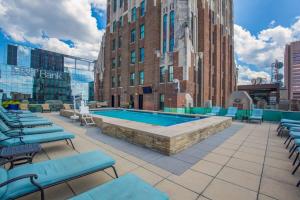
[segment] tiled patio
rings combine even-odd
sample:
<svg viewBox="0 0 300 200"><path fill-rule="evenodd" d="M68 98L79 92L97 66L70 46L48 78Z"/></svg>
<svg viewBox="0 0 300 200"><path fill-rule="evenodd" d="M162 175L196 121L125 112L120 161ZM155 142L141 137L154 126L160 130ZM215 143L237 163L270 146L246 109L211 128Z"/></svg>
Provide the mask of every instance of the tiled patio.
<svg viewBox="0 0 300 200"><path fill-rule="evenodd" d="M42 114L58 125L63 126L65 130L75 133L77 136L74 141L76 152L62 142L43 145L44 152L36 157L35 162L43 160L56 158L92 150L99 149L105 152L115 158L117 171L121 175L128 172L132 172L162 191L167 192L171 199L188 200L196 199L205 200L209 199L214 200L250 200L254 199L267 200L277 199L288 200L300 200L300 189L295 186L300 177L300 169L295 175L291 175L292 168L292 160L288 160L288 152L284 147L282 138L277 137L276 132L276 124L265 123L261 124L245 124L232 136L204 157L181 175L175 175L167 171L134 156L123 152L113 147L94 139L86 134L87 129L61 119L56 112L48 114ZM113 179L113 173L110 169L105 171L90 175L46 190L46 199L64 199L88 190L88 189ZM39 199L39 193L29 195L21 199ZM234 124L238 125L240 123L236 122Z"/></svg>

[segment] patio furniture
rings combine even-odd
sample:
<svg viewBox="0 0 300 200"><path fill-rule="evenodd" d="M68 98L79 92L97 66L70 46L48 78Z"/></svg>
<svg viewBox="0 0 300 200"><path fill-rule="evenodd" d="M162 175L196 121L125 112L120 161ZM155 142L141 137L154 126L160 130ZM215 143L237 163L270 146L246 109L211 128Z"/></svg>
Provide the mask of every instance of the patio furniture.
<svg viewBox="0 0 300 200"><path fill-rule="evenodd" d="M0 111L7 114L11 114L16 115L20 117L36 117L37 115L33 113L32 113L29 111L15 110L11 110L9 111L4 108L4 107L0 105Z"/></svg>
<svg viewBox="0 0 300 200"><path fill-rule="evenodd" d="M50 105L46 103L41 105L42 109L43 114L45 112L51 112Z"/></svg>
<svg viewBox="0 0 300 200"><path fill-rule="evenodd" d="M71 105L69 104L63 104L63 109L66 110L71 110Z"/></svg>
<svg viewBox="0 0 300 200"><path fill-rule="evenodd" d="M251 114L249 118L249 121L259 121L261 124L263 120L263 110L261 109L253 109Z"/></svg>
<svg viewBox="0 0 300 200"><path fill-rule="evenodd" d="M285 123L282 123L281 127L279 128L278 133L277 135L282 137L283 135L283 133L285 129L290 130L292 128L300 128L300 124Z"/></svg>
<svg viewBox="0 0 300 200"><path fill-rule="evenodd" d="M28 110L28 104L26 103L20 103L19 105L19 109L22 110Z"/></svg>
<svg viewBox="0 0 300 200"><path fill-rule="evenodd" d="M279 130L283 125L284 123L299 124L300 126L300 120L295 120L285 119L281 119L281 120L277 128L277 131L279 131Z"/></svg>
<svg viewBox="0 0 300 200"><path fill-rule="evenodd" d="M72 141L75 137L75 135L71 133L65 132L59 132L47 133L31 135L13 136L9 136L5 134L0 131L0 145L3 146L14 146L23 144L42 143L47 143L59 141L66 141L68 145L70 143L73 149L75 149L75 148Z"/></svg>
<svg viewBox="0 0 300 200"><path fill-rule="evenodd" d="M37 153L41 151L41 145L39 144L23 144L23 145L4 147L3 146L0 150L0 158L6 159L7 160L11 160L10 167L10 169L13 168L13 167L21 164L32 163L32 161L34 157Z"/></svg>
<svg viewBox="0 0 300 200"><path fill-rule="evenodd" d="M166 194L158 190L138 177L132 174L127 174L121 177L120 177L102 185L96 187L88 191L78 195L69 200L110 200L114 199L119 200L158 200L167 200L170 198Z"/></svg>
<svg viewBox="0 0 300 200"><path fill-rule="evenodd" d="M230 117L234 119L236 118L236 116L238 109L237 107L229 107L226 115L224 116L226 117Z"/></svg>
<svg viewBox="0 0 300 200"><path fill-rule="evenodd" d="M7 135L27 135L36 134L47 133L56 132L60 132L64 131L63 128L55 125L49 126L38 127L30 128L26 128L12 129L9 127L0 119L0 130L1 132L6 134Z"/></svg>
<svg viewBox="0 0 300 200"><path fill-rule="evenodd" d="M217 116L219 113L221 109L222 108L218 106L214 106L216 107L213 107L211 112L206 114L206 115L213 116Z"/></svg>
<svg viewBox="0 0 300 200"><path fill-rule="evenodd" d="M100 151L94 151L53 160L49 160L25 165L21 165L9 170L3 169L5 168L0 168L0 198L4 200L11 199L15 199L39 191L41 194L41 199L44 200L44 190L53 186L63 183L104 170L104 169L111 168L113 169L116 177L118 177L116 170L114 166L115 160L109 156ZM7 161L8 164L10 161Z"/></svg>

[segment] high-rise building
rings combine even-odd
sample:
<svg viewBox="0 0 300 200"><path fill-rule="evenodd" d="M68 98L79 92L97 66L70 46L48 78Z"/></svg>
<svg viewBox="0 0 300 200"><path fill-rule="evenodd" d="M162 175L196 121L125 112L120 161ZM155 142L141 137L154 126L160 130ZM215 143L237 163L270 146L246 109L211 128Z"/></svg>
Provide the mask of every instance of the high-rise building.
<svg viewBox="0 0 300 200"><path fill-rule="evenodd" d="M291 100L300 100L300 41L296 41L286 45L285 51L284 66L284 81L285 86L288 91L288 98Z"/></svg>
<svg viewBox="0 0 300 200"><path fill-rule="evenodd" d="M102 74L103 79L97 81L104 84L97 88L99 84L95 83L98 94L96 98L107 101L110 106L116 107L129 104L137 109L159 110L168 107L200 106L211 100L213 104L225 106L232 91L236 89L235 67L233 55L233 0L152 0L137 0L133 1L127 0L109 0L107 4L107 23L104 41L105 48L99 58L103 59L104 70Z"/></svg>

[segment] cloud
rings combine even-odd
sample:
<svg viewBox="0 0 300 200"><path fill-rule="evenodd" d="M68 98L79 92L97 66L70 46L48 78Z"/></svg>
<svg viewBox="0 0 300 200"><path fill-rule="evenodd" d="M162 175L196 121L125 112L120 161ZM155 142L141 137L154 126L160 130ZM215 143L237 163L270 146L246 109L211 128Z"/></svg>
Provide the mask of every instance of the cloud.
<svg viewBox="0 0 300 200"><path fill-rule="evenodd" d="M270 74L265 71L270 71L270 66L276 59L280 61L284 61L284 55L285 45L293 41L300 40L300 17L297 17L294 23L289 27L278 26L274 26L277 22L273 20L270 24L269 28L263 30L256 36L252 34L247 30L241 26L237 25L234 25L235 37L235 49L236 63L238 64L239 72L239 84L250 84L253 78L261 77L270 80ZM256 66L254 70L251 66Z"/></svg>
<svg viewBox="0 0 300 200"><path fill-rule="evenodd" d="M91 10L92 6L96 7L99 9L105 9L106 5L106 0L52 0L38 1L40 0L9 0L11 1L0 0L0 28L4 31L6 35L10 36L13 40L21 42L28 42L39 45L43 48L50 50L77 56L86 57L96 59L100 47L100 43L104 30L97 30L97 21L91 14ZM72 41L75 45L70 46L65 43L66 39Z"/></svg>
<svg viewBox="0 0 300 200"><path fill-rule="evenodd" d="M246 66L238 65L239 72L238 81L238 85L246 85L251 84L251 81L252 79L261 78L266 81L270 81L270 77L271 78L269 73L262 71L256 71L252 70L248 67Z"/></svg>

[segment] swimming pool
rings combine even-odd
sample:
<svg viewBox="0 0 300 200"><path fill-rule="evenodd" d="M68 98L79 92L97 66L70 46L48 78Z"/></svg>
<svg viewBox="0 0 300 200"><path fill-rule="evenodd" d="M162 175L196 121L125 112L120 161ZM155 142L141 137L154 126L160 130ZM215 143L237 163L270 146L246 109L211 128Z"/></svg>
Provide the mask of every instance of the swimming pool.
<svg viewBox="0 0 300 200"><path fill-rule="evenodd" d="M148 112L135 111L131 110L113 109L107 109L109 110L94 111L93 114L98 115L100 115L109 117L116 118L133 121L145 123L154 125L163 126L170 126L179 124L202 119L206 117L194 117L190 116L174 115L158 113Z"/></svg>

